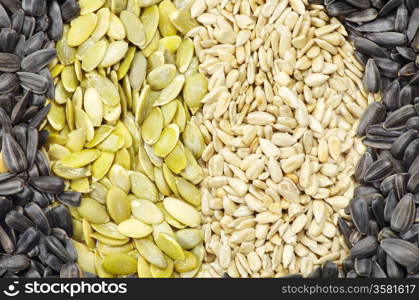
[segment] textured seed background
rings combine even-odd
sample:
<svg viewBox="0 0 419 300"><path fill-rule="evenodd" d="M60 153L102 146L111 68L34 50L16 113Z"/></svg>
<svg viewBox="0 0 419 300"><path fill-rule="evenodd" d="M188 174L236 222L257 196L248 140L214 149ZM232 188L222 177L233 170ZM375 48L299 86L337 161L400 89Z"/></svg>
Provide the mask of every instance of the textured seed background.
<svg viewBox="0 0 419 300"><path fill-rule="evenodd" d="M80 206L71 210L74 228L74 243L79 255L78 262L83 270L101 277L133 276L144 277L194 277L199 270L204 257L203 237L200 211L201 193L197 186L203 179L204 172L197 162L205 147L203 136L193 121L193 115L201 108L201 101L207 92L207 78L198 73L198 61L194 54L193 42L186 34L198 25L192 18L189 11L192 1L89 0L80 2L81 15L64 28L64 36L57 44L57 58L50 66L56 89L56 99L51 101L51 109L46 127L50 133L47 148L54 173L64 179L67 187L84 195Z"/></svg>

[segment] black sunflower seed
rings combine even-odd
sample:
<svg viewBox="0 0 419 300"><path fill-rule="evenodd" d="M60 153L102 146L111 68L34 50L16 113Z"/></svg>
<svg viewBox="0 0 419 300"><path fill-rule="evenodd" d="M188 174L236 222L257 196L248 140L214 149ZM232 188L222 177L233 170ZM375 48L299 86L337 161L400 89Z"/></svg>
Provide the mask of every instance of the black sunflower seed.
<svg viewBox="0 0 419 300"><path fill-rule="evenodd" d="M351 249L350 253L351 257L356 258L363 258L371 256L375 253L378 246L378 242L376 238L373 236L367 236L356 243Z"/></svg>
<svg viewBox="0 0 419 300"><path fill-rule="evenodd" d="M390 150L393 156L398 159L402 159L405 151L408 145L416 138L417 134L418 133L414 130L409 130L404 133L398 138L395 141L392 145L391 150Z"/></svg>
<svg viewBox="0 0 419 300"><path fill-rule="evenodd" d="M20 232L23 232L29 228L35 226L34 223L21 213L15 210L11 210L7 215L5 219L5 223L10 227Z"/></svg>
<svg viewBox="0 0 419 300"><path fill-rule="evenodd" d="M56 56L56 50L54 49L41 49L27 56L22 60L21 67L23 71L36 73L45 68Z"/></svg>
<svg viewBox="0 0 419 300"><path fill-rule="evenodd" d="M45 13L46 9L46 0L22 0L22 7L25 12L26 13L33 16L39 16Z"/></svg>
<svg viewBox="0 0 419 300"><path fill-rule="evenodd" d="M419 7L416 7L413 11L410 17L408 26L406 32L407 37L409 42L411 42L414 38L419 28Z"/></svg>
<svg viewBox="0 0 419 300"><path fill-rule="evenodd" d="M363 32L380 32L391 31L395 30L395 19L394 15L389 17L382 18L378 18L371 22L365 23L358 27L358 31Z"/></svg>
<svg viewBox="0 0 419 300"><path fill-rule="evenodd" d="M80 7L77 1L75 0L65 0L63 4L61 6L62 15L63 19L65 22L69 22L71 21L80 14Z"/></svg>
<svg viewBox="0 0 419 300"><path fill-rule="evenodd" d="M73 261L72 257L68 254L66 249L58 239L52 235L45 237L45 242L48 249L63 262L71 262Z"/></svg>
<svg viewBox="0 0 419 300"><path fill-rule="evenodd" d="M386 109L384 105L378 102L375 102L369 106L363 115L360 121L357 131L357 135L362 136L364 136L366 131L367 127L371 125L376 124L384 120L386 113Z"/></svg>
<svg viewBox="0 0 419 300"><path fill-rule="evenodd" d="M13 254L15 250L15 245L12 239L8 234L3 228L4 227L0 226L0 245L5 252L5 253L9 254Z"/></svg>
<svg viewBox="0 0 419 300"><path fill-rule="evenodd" d="M47 218L45 214L39 206L33 202L27 204L24 209L26 214L36 226L40 229L43 234L49 235L51 232L51 227Z"/></svg>
<svg viewBox="0 0 419 300"><path fill-rule="evenodd" d="M369 277L372 272L372 262L371 258L359 258L361 259L356 258L354 264L354 269L357 275L363 277Z"/></svg>
<svg viewBox="0 0 419 300"><path fill-rule="evenodd" d="M39 176L41 177L32 178L30 181L31 185L32 185L37 189L42 192L50 193L54 194L58 194L64 191L64 181L60 178L52 176Z"/></svg>
<svg viewBox="0 0 419 300"><path fill-rule="evenodd" d="M0 94L6 94L12 92L17 88L18 84L18 79L16 75L12 73L4 73L0 75Z"/></svg>
<svg viewBox="0 0 419 300"><path fill-rule="evenodd" d="M393 172L393 166L391 162L387 160L381 159L380 159L376 161L367 169L364 179L367 182L378 182L382 180Z"/></svg>
<svg viewBox="0 0 419 300"><path fill-rule="evenodd" d="M406 36L402 33L398 32L392 32L388 31L390 32L377 32L366 34L365 37L370 40L384 47L404 46L406 45L408 41Z"/></svg>
<svg viewBox="0 0 419 300"><path fill-rule="evenodd" d="M354 224L359 232L365 234L366 234L367 230L368 230L369 216L367 204L365 200L363 198L359 197L360 198L353 198L350 202L349 207L351 215L353 219Z"/></svg>
<svg viewBox="0 0 419 300"><path fill-rule="evenodd" d="M406 6L404 1L402 1L401 5L398 7L396 15L395 26L395 30L399 32L403 32L406 28L408 24L409 17L408 16L408 10Z"/></svg>
<svg viewBox="0 0 419 300"><path fill-rule="evenodd" d="M387 254L389 256L396 262L401 265L407 268L409 272L416 272L419 268L419 249L416 245L401 239L394 239L390 238L388 239L384 239L380 244L383 249Z"/></svg>
<svg viewBox="0 0 419 300"><path fill-rule="evenodd" d="M8 133L4 133L3 135L2 150L5 164L9 170L15 173L19 173L27 169L28 165L25 153L20 146L12 136Z"/></svg>
<svg viewBox="0 0 419 300"><path fill-rule="evenodd" d="M40 239L41 235L34 227L30 227L25 231L21 234L17 244L16 254L26 254L32 250L38 243Z"/></svg>
<svg viewBox="0 0 419 300"><path fill-rule="evenodd" d="M373 278L387 278L387 275L380 265L379 265L377 261L373 261L372 264L372 274L371 274Z"/></svg>
<svg viewBox="0 0 419 300"><path fill-rule="evenodd" d="M66 191L57 195L57 200L63 204L70 206L76 207L80 206L81 202L81 194L77 192L70 191Z"/></svg>
<svg viewBox="0 0 419 300"><path fill-rule="evenodd" d="M24 54L27 55L33 54L35 52L41 49L45 41L45 33L42 31L35 33L30 39L29 39L25 41L24 48Z"/></svg>
<svg viewBox="0 0 419 300"><path fill-rule="evenodd" d="M406 105L402 107L401 107L388 115L383 124L384 129L389 130L398 130L403 129L405 128L405 124L408 119L414 116L416 116L416 111L413 105Z"/></svg>
<svg viewBox="0 0 419 300"><path fill-rule="evenodd" d="M415 205L413 199L413 194L408 193L401 199L395 208L391 217L390 223L393 231L402 233L408 230L413 224L416 212Z"/></svg>
<svg viewBox="0 0 419 300"><path fill-rule="evenodd" d="M350 14L346 17L345 18L346 21L354 22L358 23L363 22L368 22L372 21L376 19L378 15L378 11L374 8L370 8L363 10L354 12Z"/></svg>
<svg viewBox="0 0 419 300"><path fill-rule="evenodd" d="M1 261L0 262L0 269L5 269L10 272L15 273L19 272L26 269L30 266L30 262L29 258L25 255L15 255L7 258Z"/></svg>
<svg viewBox="0 0 419 300"><path fill-rule="evenodd" d="M56 40L56 41L60 40L63 34L63 21L61 13L61 9L60 6L57 1L53 0L55 1L50 1L49 9L48 10L48 14L50 21L50 25L48 35L49 33L49 38L52 40Z"/></svg>
<svg viewBox="0 0 419 300"><path fill-rule="evenodd" d="M68 263L63 265L60 271L60 278L82 278L83 276L83 274L77 264L73 263Z"/></svg>
<svg viewBox="0 0 419 300"><path fill-rule="evenodd" d="M385 50L374 42L369 40L365 38L357 37L359 38L355 38L354 43L355 48L359 51L367 55L374 57L379 57L386 58L387 54Z"/></svg>
<svg viewBox="0 0 419 300"><path fill-rule="evenodd" d="M376 64L374 60L370 58L367 62L366 68L365 69L365 73L363 78L363 82L364 88L368 91L372 93L375 93L379 91L381 83L381 78L380 73Z"/></svg>
<svg viewBox="0 0 419 300"><path fill-rule="evenodd" d="M398 8L401 4L402 0L389 0L381 9L379 12L379 16L385 16L392 12L394 9Z"/></svg>
<svg viewBox="0 0 419 300"><path fill-rule="evenodd" d="M48 85L48 80L43 76L38 74L26 72L17 72L19 83L22 87L34 93L39 94L43 94L47 91Z"/></svg>

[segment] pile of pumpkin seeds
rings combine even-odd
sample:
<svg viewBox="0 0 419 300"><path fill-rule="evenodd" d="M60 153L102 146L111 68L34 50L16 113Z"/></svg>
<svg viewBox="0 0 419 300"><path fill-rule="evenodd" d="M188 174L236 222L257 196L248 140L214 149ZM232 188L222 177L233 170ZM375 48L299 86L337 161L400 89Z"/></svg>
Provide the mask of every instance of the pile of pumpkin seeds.
<svg viewBox="0 0 419 300"><path fill-rule="evenodd" d="M64 28L63 38L56 44L57 58L50 66L56 89L55 99L50 101L51 106L46 127L50 133L47 149L54 174L63 178L67 187L82 194L81 206L71 209L74 228L74 244L78 253L78 262L82 270L103 277L133 276L144 277L193 277L199 270L204 256L203 237L200 212L201 192L196 186L203 180L204 172L197 162L205 147L203 136L190 118L200 109L202 98L207 94L207 79L198 72L198 61L194 54L194 44L186 35L198 24L191 17L189 10L192 1L106 0L80 0L81 15Z"/></svg>

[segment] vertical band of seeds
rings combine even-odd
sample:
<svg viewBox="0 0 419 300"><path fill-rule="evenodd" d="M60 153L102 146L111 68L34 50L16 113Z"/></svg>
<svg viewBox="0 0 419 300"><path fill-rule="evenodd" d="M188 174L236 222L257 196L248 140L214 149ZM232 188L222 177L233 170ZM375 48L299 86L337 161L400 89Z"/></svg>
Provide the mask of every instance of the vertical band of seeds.
<svg viewBox="0 0 419 300"><path fill-rule="evenodd" d="M407 278L419 275L419 2L414 0L0 0L0 278L192 278L269 278L292 277L331 278Z"/></svg>

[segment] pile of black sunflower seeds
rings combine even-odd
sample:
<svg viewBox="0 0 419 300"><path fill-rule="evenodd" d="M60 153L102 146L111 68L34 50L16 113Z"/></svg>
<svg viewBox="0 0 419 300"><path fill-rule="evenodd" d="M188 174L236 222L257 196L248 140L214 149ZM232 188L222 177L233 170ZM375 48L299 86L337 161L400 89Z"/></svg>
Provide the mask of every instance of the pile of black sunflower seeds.
<svg viewBox="0 0 419 300"><path fill-rule="evenodd" d="M357 133L363 140L367 150L357 166L355 178L360 185L356 189L346 213L351 216L351 223L340 218L339 227L350 250L350 256L344 260L341 269L329 262L314 271L309 277L327 277L418 278L419 272L419 127L419 0L310 0L311 3L324 4L329 15L340 19L345 26L356 49L356 57L365 65L364 86L369 93L382 93L382 100L370 105L362 117Z"/></svg>
<svg viewBox="0 0 419 300"><path fill-rule="evenodd" d="M70 21L81 12L76 0L57 1L37 0L0 0L0 129L2 167L4 172L0 174L0 277L7 278L79 277L83 275L76 263L77 253L69 238L73 233L71 215L66 205L78 206L82 197L79 193L64 191L65 185L62 179L52 176L48 160L42 149L48 137L48 131L39 130L50 108L47 104L47 98L54 99L54 84L47 66L56 57L55 41L61 39L63 32L63 23Z"/></svg>

